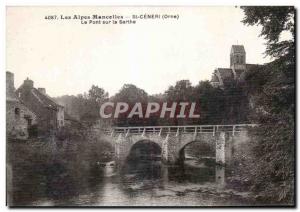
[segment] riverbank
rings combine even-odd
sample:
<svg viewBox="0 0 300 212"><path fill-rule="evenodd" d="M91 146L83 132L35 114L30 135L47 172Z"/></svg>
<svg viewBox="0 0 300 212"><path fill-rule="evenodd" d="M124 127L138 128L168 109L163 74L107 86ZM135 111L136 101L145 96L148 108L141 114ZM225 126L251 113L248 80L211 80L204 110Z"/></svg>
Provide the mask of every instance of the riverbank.
<svg viewBox="0 0 300 212"><path fill-rule="evenodd" d="M8 202L10 206L128 206L246 206L261 205L255 195L240 185L230 183L230 175L226 176L226 167L215 167L213 163L188 160L182 167L176 166L168 166L158 161L136 159L127 164L127 170L121 173L108 154L110 148L98 138L85 140L63 140L44 141L37 139L33 139L26 142L9 142L7 146L8 156L7 160L8 174Z"/></svg>

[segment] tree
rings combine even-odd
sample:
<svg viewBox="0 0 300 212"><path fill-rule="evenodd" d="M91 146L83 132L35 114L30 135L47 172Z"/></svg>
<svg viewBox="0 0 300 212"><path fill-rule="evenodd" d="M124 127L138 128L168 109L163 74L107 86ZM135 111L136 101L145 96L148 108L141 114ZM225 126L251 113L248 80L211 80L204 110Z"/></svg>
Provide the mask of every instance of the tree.
<svg viewBox="0 0 300 212"><path fill-rule="evenodd" d="M120 90L112 99L115 101L125 102L130 103L143 102L147 102L148 98L148 94L142 89L139 88L132 84L124 84L122 88Z"/></svg>
<svg viewBox="0 0 300 212"><path fill-rule="evenodd" d="M143 105L144 105L143 109L147 103L148 99L148 95L144 90L139 88L132 84L124 84L120 91L112 97L113 102L117 103L118 102L125 102L130 105L129 106L129 110L130 112L131 108L135 103L139 102ZM139 126L147 125L147 120L138 118L139 117L134 116L133 118L129 119L127 117L128 113L123 113L119 115L117 119L113 120L113 124L114 124L118 126L134 126L141 125Z"/></svg>
<svg viewBox="0 0 300 212"><path fill-rule="evenodd" d="M175 86L170 86L167 91L165 91L166 96L169 101L187 101L191 99L192 97L193 92L193 88L190 81L188 80L181 80L176 82Z"/></svg>
<svg viewBox="0 0 300 212"><path fill-rule="evenodd" d="M92 85L91 89L88 91L88 95L85 91L83 94L79 94L76 96L72 96L64 95L66 96L57 97L56 100L61 104L65 106L66 110L67 113L73 117L78 119L81 121L85 122L86 124L91 125L95 123L99 118L99 114L100 104L103 102L108 100L108 93L103 89L97 86L93 85Z"/></svg>
<svg viewBox="0 0 300 212"><path fill-rule="evenodd" d="M193 101L197 101L199 103L200 107L200 124L219 124L225 121L224 119L225 101L224 95L224 91L218 88L214 88L210 83L209 81L200 81L198 85L194 87L193 96Z"/></svg>
<svg viewBox="0 0 300 212"><path fill-rule="evenodd" d="M244 24L253 26L254 25L258 25L262 26L261 35L266 39L267 43L267 49L266 54L276 58L279 58L294 52L295 48L294 42L295 38L294 18L295 14L295 8L291 6L275 6L271 7L267 6L257 6L255 7L242 7L245 17L242 21ZM283 32L289 32L291 36L290 40L285 40L281 41L281 36Z"/></svg>
<svg viewBox="0 0 300 212"><path fill-rule="evenodd" d="M267 41L267 46L266 55L273 57L274 61L259 68L246 72L246 82L251 101L252 108L249 117L253 122L260 124L253 132L253 137L252 150L254 157L253 161L255 165L246 167L254 183L253 189L259 192L261 196L267 199L291 203L293 202L294 193L294 170L295 124L295 70L294 15L295 11L293 7L242 7L245 13L245 17L242 22L248 25L258 25L262 26L261 34ZM282 41L281 36L284 31L291 33L291 38Z"/></svg>
<svg viewBox="0 0 300 212"><path fill-rule="evenodd" d="M108 94L103 88L99 88L98 86L92 85L92 86L88 93L88 98L98 103L107 99L109 95Z"/></svg>

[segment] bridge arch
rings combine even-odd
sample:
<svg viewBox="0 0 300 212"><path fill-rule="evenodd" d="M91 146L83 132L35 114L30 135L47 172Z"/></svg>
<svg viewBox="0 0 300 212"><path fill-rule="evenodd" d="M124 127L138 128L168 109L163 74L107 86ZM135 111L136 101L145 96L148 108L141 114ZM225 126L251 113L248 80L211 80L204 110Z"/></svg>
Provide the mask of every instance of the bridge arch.
<svg viewBox="0 0 300 212"><path fill-rule="evenodd" d="M200 134L196 136L190 134L182 135L180 139L181 141L179 146L178 147L178 153L187 146L191 144L192 143L197 143L201 144L208 145L214 148L215 146L215 136L211 135L213 134L207 133L209 134Z"/></svg>
<svg viewBox="0 0 300 212"><path fill-rule="evenodd" d="M115 155L118 160L122 162L126 162L127 159L130 154L134 150L138 147L140 147L143 149L142 145L146 145L150 148L160 149L160 152L162 152L163 146L162 148L162 143L161 138L155 135L150 136L132 135L127 136L121 135L119 135L116 140L115 145Z"/></svg>
<svg viewBox="0 0 300 212"><path fill-rule="evenodd" d="M204 156L212 156L214 157L216 153L215 142L207 142L204 140L197 139L186 142L185 142L183 146L182 144L180 148L178 151L178 163L183 163L186 158L186 156L185 158L187 150L191 144L192 146L193 144L193 148L191 149L190 150L191 156L197 156L195 157ZM196 153L192 149L197 150L196 155L193 155ZM208 153L210 154L207 154Z"/></svg>
<svg viewBox="0 0 300 212"><path fill-rule="evenodd" d="M135 135L131 135L133 136L128 136L127 138L130 142L130 150L136 143L140 142L144 142L147 141L152 142L156 144L161 148L162 148L162 142L160 137L154 136L147 136Z"/></svg>
<svg viewBox="0 0 300 212"><path fill-rule="evenodd" d="M148 155L150 156L153 155L161 155L162 151L161 145L158 144L160 143L147 139L143 139L134 143L131 147L126 158L128 159L132 159L136 157L141 158L142 158Z"/></svg>

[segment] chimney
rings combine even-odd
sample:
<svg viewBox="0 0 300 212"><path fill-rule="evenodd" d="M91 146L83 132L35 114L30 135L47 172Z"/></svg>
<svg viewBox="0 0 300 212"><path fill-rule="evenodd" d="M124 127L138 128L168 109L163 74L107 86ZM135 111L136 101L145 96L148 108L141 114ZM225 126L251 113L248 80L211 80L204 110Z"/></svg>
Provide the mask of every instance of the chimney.
<svg viewBox="0 0 300 212"><path fill-rule="evenodd" d="M6 97L9 98L14 98L14 94L15 90L14 85L14 74L8 71L6 73Z"/></svg>
<svg viewBox="0 0 300 212"><path fill-rule="evenodd" d="M46 92L45 88L38 88L38 91L43 94L46 94Z"/></svg>
<svg viewBox="0 0 300 212"><path fill-rule="evenodd" d="M33 88L34 82L27 77L26 81L25 79L24 82L24 86L26 86L28 88Z"/></svg>

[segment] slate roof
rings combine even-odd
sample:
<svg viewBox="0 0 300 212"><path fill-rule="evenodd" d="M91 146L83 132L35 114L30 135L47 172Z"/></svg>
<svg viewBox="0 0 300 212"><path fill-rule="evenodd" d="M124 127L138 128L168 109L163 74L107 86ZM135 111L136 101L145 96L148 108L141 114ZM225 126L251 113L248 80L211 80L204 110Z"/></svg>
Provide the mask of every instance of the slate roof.
<svg viewBox="0 0 300 212"><path fill-rule="evenodd" d="M211 82L219 82L218 77L217 78L216 73L213 73L212 77Z"/></svg>
<svg viewBox="0 0 300 212"><path fill-rule="evenodd" d="M235 69L235 72L238 79L241 75L241 74L245 72L243 69Z"/></svg>
<svg viewBox="0 0 300 212"><path fill-rule="evenodd" d="M218 68L217 71L218 71L220 76L223 81L223 82L228 81L232 81L234 79L234 75L232 69L228 68Z"/></svg>
<svg viewBox="0 0 300 212"><path fill-rule="evenodd" d="M30 95L30 101L35 101L35 103L36 103L47 108L53 109L57 111L58 107L62 107L64 106L60 105L54 101L51 97L46 94L41 93L39 90L33 87L31 88L26 88L23 83L17 90L16 92L17 94L20 92L26 94L26 96ZM26 98L28 97L21 97L22 101L24 102L29 99Z"/></svg>
<svg viewBox="0 0 300 212"><path fill-rule="evenodd" d="M33 88L32 87L31 92L33 95L43 106L51 108L63 107L64 106L60 105L53 100L52 98L47 95L42 93L35 88Z"/></svg>
<svg viewBox="0 0 300 212"><path fill-rule="evenodd" d="M243 45L232 45L232 51L236 53L245 53L245 50Z"/></svg>
<svg viewBox="0 0 300 212"><path fill-rule="evenodd" d="M254 68L256 68L261 66L263 65L257 64L246 64L246 70L250 70Z"/></svg>

